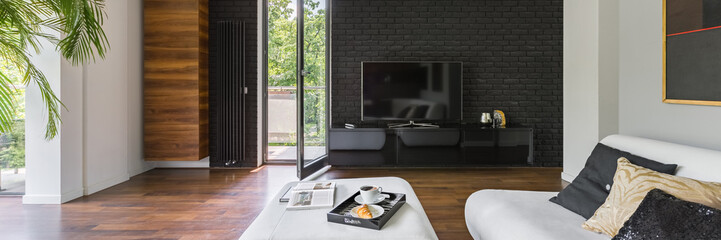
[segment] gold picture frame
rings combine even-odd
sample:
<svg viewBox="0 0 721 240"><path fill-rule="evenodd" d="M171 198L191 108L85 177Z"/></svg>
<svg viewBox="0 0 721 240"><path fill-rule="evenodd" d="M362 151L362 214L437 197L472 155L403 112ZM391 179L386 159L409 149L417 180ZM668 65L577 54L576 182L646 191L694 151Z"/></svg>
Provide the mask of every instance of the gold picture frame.
<svg viewBox="0 0 721 240"><path fill-rule="evenodd" d="M698 105L715 106L721 106L721 101L692 100L676 99L671 99L667 98L667 58L667 8L667 0L663 0L663 10L662 14L663 18L662 34L663 62L663 73L662 96L662 103L677 104Z"/></svg>

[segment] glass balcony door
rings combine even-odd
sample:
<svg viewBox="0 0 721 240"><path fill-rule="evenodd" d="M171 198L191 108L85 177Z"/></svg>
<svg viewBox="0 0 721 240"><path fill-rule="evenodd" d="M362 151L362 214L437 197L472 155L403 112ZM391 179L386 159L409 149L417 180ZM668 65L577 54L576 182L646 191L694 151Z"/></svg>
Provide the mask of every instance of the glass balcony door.
<svg viewBox="0 0 721 240"><path fill-rule="evenodd" d="M299 64L298 79L298 111L300 118L298 128L298 155L297 159L298 177L302 179L323 167L325 164L323 160L327 157L327 130L327 83L326 78L328 74L327 67L327 4L326 0L297 0L299 12L298 26L303 26L298 28L298 60Z"/></svg>
<svg viewBox="0 0 721 240"><path fill-rule="evenodd" d="M267 0L266 5L267 26L266 55L266 97L265 132L266 153L265 158L266 162L276 162L295 163L297 159L297 135L298 118L297 105L298 94L297 87L297 76L298 66L297 57L298 41L297 34L298 30L297 26L297 0Z"/></svg>
<svg viewBox="0 0 721 240"><path fill-rule="evenodd" d="M325 165L324 160L327 155L327 142L328 110L327 106L328 92L327 34L328 30L328 0L268 0L266 5L268 38L266 42L267 75L266 122L267 161L295 161L298 167L298 177L303 178Z"/></svg>

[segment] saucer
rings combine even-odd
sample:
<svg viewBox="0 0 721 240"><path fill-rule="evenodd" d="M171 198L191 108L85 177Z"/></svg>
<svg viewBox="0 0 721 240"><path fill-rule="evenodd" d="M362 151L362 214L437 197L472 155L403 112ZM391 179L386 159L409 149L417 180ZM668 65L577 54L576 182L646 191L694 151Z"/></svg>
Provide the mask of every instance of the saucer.
<svg viewBox="0 0 721 240"><path fill-rule="evenodd" d="M376 218L381 216L384 212L385 210L381 207L377 205L367 205L372 216L372 218ZM357 213L357 210L363 206L361 205L359 206L357 206L351 209L349 213L352 217L360 218Z"/></svg>
<svg viewBox="0 0 721 240"><path fill-rule="evenodd" d="M354 199L357 203L362 204L375 204L380 202L390 197L389 195L385 194L380 194L378 198L371 202L364 202L362 196L360 195L356 196Z"/></svg>

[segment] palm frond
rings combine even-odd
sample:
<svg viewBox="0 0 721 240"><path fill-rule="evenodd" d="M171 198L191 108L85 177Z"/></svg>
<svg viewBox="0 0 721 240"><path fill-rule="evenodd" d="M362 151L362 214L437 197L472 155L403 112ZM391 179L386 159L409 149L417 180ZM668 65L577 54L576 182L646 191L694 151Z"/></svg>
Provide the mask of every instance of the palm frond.
<svg viewBox="0 0 721 240"><path fill-rule="evenodd" d="M9 88L12 86L12 80L4 74L0 72L0 131L5 133L11 131L12 129L15 117L15 108L16 102L13 97L13 89Z"/></svg>
<svg viewBox="0 0 721 240"><path fill-rule="evenodd" d="M49 83L42 72L37 69L31 62L27 67L27 73L34 79L36 84L39 88L42 98L46 108L47 113L48 121L46 125L45 138L50 139L54 138L58 132L58 127L62 122L60 113L59 109L59 105L66 109L66 107L57 97L54 93Z"/></svg>
<svg viewBox="0 0 721 240"><path fill-rule="evenodd" d="M106 17L103 10L104 4L104 0L45 0L53 3L52 9L59 9L58 15L62 17L65 24L64 32L67 34L58 44L58 49L65 58L70 60L74 65L91 60L95 61L95 54L104 59L106 51L109 47L109 43L107 37L102 28L103 18Z"/></svg>
<svg viewBox="0 0 721 240"><path fill-rule="evenodd" d="M106 16L104 10L104 0L0 0L0 56L16 68L25 70L22 84L28 85L32 82L39 88L47 113L47 121L45 135L46 139L51 139L57 136L59 126L62 122L59 107L66 107L54 93L46 77L30 60L29 50L41 51L41 40L45 39L56 45L56 49L75 66L90 60L96 61L95 54L103 59L109 48L109 43L102 27L103 20ZM17 103L13 98L12 80L4 73L0 72L0 132L9 132L13 125L14 115ZM48 29L56 32L63 38L57 38L54 34L46 32Z"/></svg>

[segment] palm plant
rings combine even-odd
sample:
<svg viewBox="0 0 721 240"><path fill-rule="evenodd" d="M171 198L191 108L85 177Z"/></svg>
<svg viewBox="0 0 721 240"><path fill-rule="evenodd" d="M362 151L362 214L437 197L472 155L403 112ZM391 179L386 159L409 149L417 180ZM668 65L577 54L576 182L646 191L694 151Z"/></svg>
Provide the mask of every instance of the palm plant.
<svg viewBox="0 0 721 240"><path fill-rule="evenodd" d="M52 43L65 59L77 66L90 60L95 60L95 53L102 59L109 48L109 43L102 27L103 20L106 16L104 10L104 0L0 0L0 57L23 72L22 84L26 86L33 81L39 88L47 113L47 122L45 132L45 139L52 139L57 135L59 124L61 124L60 108L65 107L52 90L48 81L45 76L31 61L31 50L38 54L41 50L41 40L45 39ZM18 103L13 97L14 86L9 73L0 71L0 132L7 133L12 129ZM52 34L47 30L55 31L59 34Z"/></svg>

